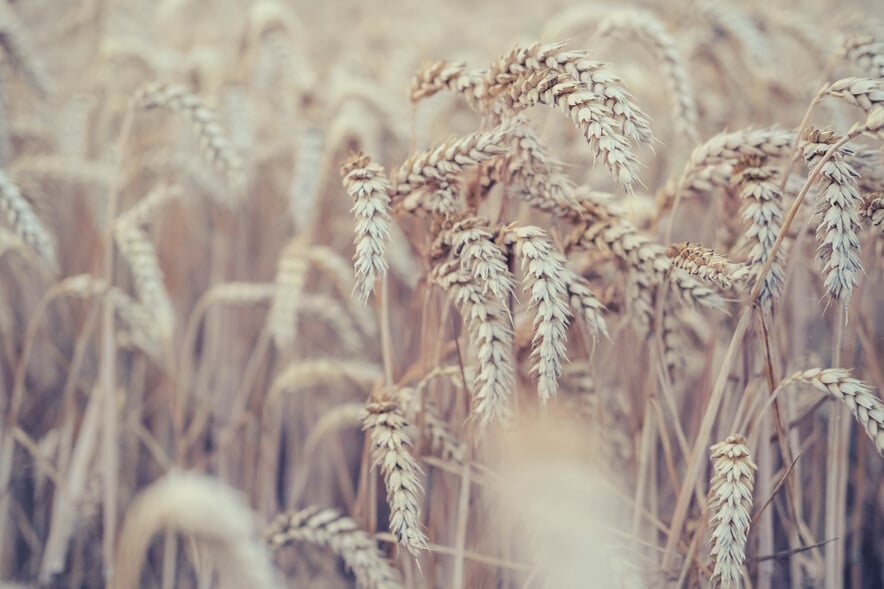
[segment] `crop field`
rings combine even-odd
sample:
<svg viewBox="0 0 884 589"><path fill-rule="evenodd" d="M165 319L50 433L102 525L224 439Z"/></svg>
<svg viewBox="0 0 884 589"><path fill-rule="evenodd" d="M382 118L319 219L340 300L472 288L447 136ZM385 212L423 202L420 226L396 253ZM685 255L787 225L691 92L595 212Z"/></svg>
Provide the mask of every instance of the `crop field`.
<svg viewBox="0 0 884 589"><path fill-rule="evenodd" d="M0 588L298 589L819 588L880 589L884 584L884 13L880 0L674 0L503 2L388 0L0 0Z"/></svg>

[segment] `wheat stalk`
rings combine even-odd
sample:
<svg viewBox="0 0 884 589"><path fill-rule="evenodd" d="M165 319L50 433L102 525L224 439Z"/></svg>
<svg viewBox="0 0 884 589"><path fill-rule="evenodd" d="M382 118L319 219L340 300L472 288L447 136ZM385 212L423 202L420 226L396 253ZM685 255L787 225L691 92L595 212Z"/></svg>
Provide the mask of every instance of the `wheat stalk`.
<svg viewBox="0 0 884 589"><path fill-rule="evenodd" d="M794 383L801 383L808 384L844 403L866 432L880 455L884 456L884 402L876 395L871 387L862 381L851 377L848 370L837 368L816 368L797 372L781 382L779 388Z"/></svg>
<svg viewBox="0 0 884 589"><path fill-rule="evenodd" d="M383 476L387 493L387 502L390 508L389 528L399 543L415 557L419 557L420 551L427 549L427 539L421 528L420 515L420 503L423 491L419 478L421 470L409 450L411 443L405 431L407 423L399 405L395 401L383 400L368 402L362 417L363 429L370 435L372 460L375 466L379 467Z"/></svg>
<svg viewBox="0 0 884 589"><path fill-rule="evenodd" d="M398 589L403 586L396 571L379 550L374 540L350 518L333 509L324 509L313 506L299 511L280 514L265 530L265 541L272 551L292 542L305 542L330 548L343 559L347 567L352 570L361 589Z"/></svg>
<svg viewBox="0 0 884 589"><path fill-rule="evenodd" d="M549 73L542 70L526 76L516 77L513 82L504 86L500 91L507 91L505 112L515 114L540 103L555 108L567 116L581 132L595 153L596 157L600 157L615 179L630 194L639 181L637 160L631 149L616 120L611 117L609 111L583 83L566 74Z"/></svg>
<svg viewBox="0 0 884 589"><path fill-rule="evenodd" d="M757 467L752 461L744 436L736 434L730 436L723 442L713 445L710 450L714 473L711 479L709 497L709 524L712 539L710 555L714 564L711 582L713 587L740 588L741 584L746 541L749 529L755 471Z"/></svg>

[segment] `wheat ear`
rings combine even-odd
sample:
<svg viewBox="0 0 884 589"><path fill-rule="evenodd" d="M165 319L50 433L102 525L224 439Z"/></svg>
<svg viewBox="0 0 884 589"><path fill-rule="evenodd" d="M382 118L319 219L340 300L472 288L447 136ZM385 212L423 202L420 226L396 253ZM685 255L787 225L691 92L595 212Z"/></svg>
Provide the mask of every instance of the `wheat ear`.
<svg viewBox="0 0 884 589"><path fill-rule="evenodd" d="M42 63L37 59L36 54L30 44L30 40L24 26L8 2L0 2L0 44L14 68L22 73L34 89L44 96L48 95L51 91L49 79Z"/></svg>
<svg viewBox="0 0 884 589"><path fill-rule="evenodd" d="M543 403L556 393L563 366L567 359L566 338L570 314L568 306L567 287L565 280L565 258L549 241L542 229L532 226L508 228L502 235L504 243L512 243L518 256L522 259L522 270L525 276L524 291L530 294L529 306L535 314L532 358L534 362L531 370L538 375L538 394Z"/></svg>
<svg viewBox="0 0 884 589"><path fill-rule="evenodd" d="M201 99L180 86L153 82L136 93L134 103L137 108L144 109L163 108L183 114L191 125L209 163L221 172L227 180L234 195L238 196L245 189L246 180L243 162L233 145L226 136L213 111L203 103Z"/></svg>
<svg viewBox="0 0 884 589"><path fill-rule="evenodd" d="M619 37L632 36L648 48L660 62L672 103L672 114L676 130L693 143L697 140L697 125L698 117L693 88L689 77L687 64L677 48L675 41L664 25L653 14L640 10L617 10L604 16L597 28L597 34L601 36L611 35Z"/></svg>
<svg viewBox="0 0 884 589"><path fill-rule="evenodd" d="M265 532L266 544L274 551L289 543L296 542L304 542L328 547L343 559L347 567L352 570L360 589L400 589L402 584L396 571L379 550L374 540L350 518L333 509L324 509L314 506L298 511L281 514L268 526Z"/></svg>
<svg viewBox="0 0 884 589"><path fill-rule="evenodd" d="M303 240L297 237L290 240L284 247L278 259L275 281L276 288L267 318L267 328L277 348L285 349L291 346L296 338L297 315L298 307L310 265L305 256Z"/></svg>
<svg viewBox="0 0 884 589"><path fill-rule="evenodd" d="M132 272L139 300L155 314L154 320L161 337L167 340L173 336L175 325L175 317L174 308L165 285L155 248L143 231L134 224L123 219L116 219L114 231L115 241Z"/></svg>
<svg viewBox="0 0 884 589"><path fill-rule="evenodd" d="M741 585L743 563L745 559L745 546L749 529L755 471L757 467L752 461L744 436L736 434L730 436L723 442L713 445L710 450L713 463L713 475L711 480L709 498L709 525L712 537L710 554L714 564L711 582L713 587L720 587L724 589L738 589Z"/></svg>
<svg viewBox="0 0 884 589"><path fill-rule="evenodd" d="M728 186L734 166L742 157L751 156L784 157L789 155L795 134L791 131L772 128L764 129L748 129L718 134L696 147L692 152L677 182L670 182L664 189L659 198L665 205L670 206L676 194L681 193L684 197L707 193L715 188Z"/></svg>
<svg viewBox="0 0 884 589"><path fill-rule="evenodd" d="M674 267L682 269L692 275L714 283L725 289L731 288L734 282L745 279L748 274L746 267L740 264L736 264L717 254L711 249L698 244L683 242L670 245L665 252L672 261Z"/></svg>
<svg viewBox="0 0 884 589"><path fill-rule="evenodd" d="M383 279L388 268L386 253L390 236L391 219L389 210L391 199L391 186L385 175L382 167L361 154L354 154L342 168L345 186L354 203L352 210L356 220L355 233L355 248L354 263L356 280L355 293L362 302L366 302L377 281Z"/></svg>
<svg viewBox="0 0 884 589"><path fill-rule="evenodd" d="M445 289L459 310L468 329L471 345L477 356L473 409L483 427L494 421L508 419L511 414L511 401L514 384L513 336L510 326L510 317L501 300L491 296L478 284L468 270L463 269L457 261L451 261L436 266L431 273L430 280Z"/></svg>
<svg viewBox="0 0 884 589"><path fill-rule="evenodd" d="M22 195L18 188L7 176L4 172L0 171L0 207L5 213L8 221L19 237L39 254L42 259L46 261L53 270L57 269L58 263L54 236L46 228L34 211L30 204Z"/></svg>
<svg viewBox="0 0 884 589"><path fill-rule="evenodd" d="M801 383L808 384L844 403L866 432L880 455L884 456L884 403L881 398L875 395L872 387L861 381L851 377L848 370L836 368L823 369L818 368L797 372L781 382L780 387L793 383Z"/></svg>
<svg viewBox="0 0 884 589"><path fill-rule="evenodd" d="M433 258L438 259L446 255L453 255L459 259L461 267L470 273L474 280L481 286L483 293L490 290L498 300L505 300L513 289L513 280L508 267L507 255L495 241L487 220L480 217L467 216L459 220L452 221L446 229L442 230L432 244L431 251Z"/></svg>
<svg viewBox="0 0 884 589"><path fill-rule="evenodd" d="M868 34L859 34L847 38L843 45L843 54L847 61L856 65L870 77L879 79L884 78L884 41Z"/></svg>
<svg viewBox="0 0 884 589"><path fill-rule="evenodd" d="M861 268L860 253L858 208L862 201L858 191L856 179L857 174L840 153L836 153L823 165L818 182L818 198L816 210L821 220L817 228L818 256L822 265L825 292L833 301L845 303L845 311ZM830 130L811 130L806 135L801 149L809 169L813 169L828 150L840 138Z"/></svg>
<svg viewBox="0 0 884 589"><path fill-rule="evenodd" d="M171 529L193 536L199 546L207 550L219 572L222 588L251 587L265 589L280 587L268 555L261 543L253 539L253 515L242 497L224 484L204 476L188 473L173 473L155 482L138 496L127 511L120 536L115 567L116 575L112 586L116 589L136 588L150 539L160 530Z"/></svg>
<svg viewBox="0 0 884 589"><path fill-rule="evenodd" d="M368 402L362 415L363 429L368 432L371 442L371 452L374 465L380 468L387 492L387 502L390 508L389 528L400 544L416 557L427 548L428 541L421 528L420 507L423 491L419 478L422 471L410 451L411 442L405 431L408 424L397 402L389 400Z"/></svg>
<svg viewBox="0 0 884 589"><path fill-rule="evenodd" d="M508 83L512 76L522 76L527 73L564 73L583 85L607 111L625 137L636 144L649 143L653 138L647 117L638 107L620 79L608 72L604 63L589 59L586 50L567 50L564 43L534 43L530 45L518 45L494 63L486 76L489 94L493 95L497 93L495 86L504 83Z"/></svg>
<svg viewBox="0 0 884 589"><path fill-rule="evenodd" d="M503 87L502 91L507 91L505 112L516 114L537 104L543 104L558 110L567 116L581 132L596 155L600 157L615 179L630 194L639 181L637 160L619 126L618 122L611 117L609 111L583 83L566 74L549 73L541 70L530 75L517 77L512 83Z"/></svg>
<svg viewBox="0 0 884 589"><path fill-rule="evenodd" d="M765 156L744 156L734 168L733 184L739 188L741 201L741 217L748 227L741 240L742 247L748 248L747 266L756 274L767 262L781 227L783 215L782 204L782 193L776 181L776 173L768 166ZM764 279L764 283L759 293L759 301L767 308L779 293L784 279L783 268L783 249L778 247L774 262Z"/></svg>
<svg viewBox="0 0 884 589"><path fill-rule="evenodd" d="M392 173L390 178L396 196L404 196L423 187L446 181L450 182L463 171L465 167L473 166L506 153L510 150L515 125L509 123L505 123L491 129L476 132L466 136L444 142L431 149L413 154L396 170Z"/></svg>

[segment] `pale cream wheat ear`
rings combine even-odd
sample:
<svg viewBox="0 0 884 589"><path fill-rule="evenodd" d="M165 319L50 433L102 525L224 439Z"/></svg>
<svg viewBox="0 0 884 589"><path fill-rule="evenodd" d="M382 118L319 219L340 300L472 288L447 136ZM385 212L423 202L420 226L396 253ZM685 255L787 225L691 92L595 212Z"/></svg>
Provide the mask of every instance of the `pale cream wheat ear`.
<svg viewBox="0 0 884 589"><path fill-rule="evenodd" d="M206 160L225 177L234 198L244 193L247 182L244 165L240 155L221 127L214 112L197 96L180 86L161 83L153 83L146 86L136 93L134 100L135 107L144 110L160 108L181 113L190 124L203 150Z"/></svg>
<svg viewBox="0 0 884 589"><path fill-rule="evenodd" d="M535 313L532 357L533 361L532 371L538 376L538 393L543 403L557 392L559 378L566 360L566 336L570 315L564 269L566 264L565 258L547 238L539 227L527 226L508 229L502 235L504 243L512 243L518 256L522 259L522 268L525 275L524 290L530 295L529 306Z"/></svg>
<svg viewBox="0 0 884 589"><path fill-rule="evenodd" d="M884 456L884 402L880 397L875 395L872 387L860 380L851 377L848 370L837 368L815 368L804 371L796 372L781 383L780 387L795 383L807 384L828 395L844 403L865 431L880 455Z"/></svg>
<svg viewBox="0 0 884 589"><path fill-rule="evenodd" d="M714 565L711 583L713 587L725 589L737 589L742 586L743 566L750 521L755 465L752 460L743 435L736 434L730 436L723 442L713 445L710 450L713 467L709 496L709 526L712 538L710 555Z"/></svg>
<svg viewBox="0 0 884 589"><path fill-rule="evenodd" d="M376 543L369 534L358 526L354 520L333 509L324 509L314 506L298 511L281 514L265 530L265 541L270 548L275 551L287 544L295 542L327 546L336 554L342 558L345 564L353 573L360 589L399 589L403 586L398 574L389 561L382 555Z"/></svg>
<svg viewBox="0 0 884 589"><path fill-rule="evenodd" d="M384 278L388 267L386 252L389 244L391 219L390 215L391 187L382 167L363 154L353 154L342 167L343 182L354 203L352 210L356 220L355 233L355 248L354 263L356 279L355 293L364 304L367 300L377 281Z"/></svg>
<svg viewBox="0 0 884 589"><path fill-rule="evenodd" d="M481 286L473 276L456 261L450 261L436 266L430 276L430 281L445 289L460 312L468 331L470 344L476 355L477 368L474 383L473 410L483 428L494 422L508 420L512 414L512 398L515 381L513 351L513 335L509 313L500 299Z"/></svg>
<svg viewBox="0 0 884 589"><path fill-rule="evenodd" d="M30 204L22 195L19 189L7 176L4 172L0 171L0 207L6 215L8 221L18 236L28 245L32 247L53 270L57 269L58 263L54 236L49 232L34 211Z"/></svg>
<svg viewBox="0 0 884 589"><path fill-rule="evenodd" d="M427 549L428 540L421 528L420 509L423 493L423 489L420 482L421 469L410 450L411 442L405 431L408 424L398 403L392 400L371 400L366 406L362 415L363 427L370 437L372 458L374 465L380 468L387 492L387 502L390 509L389 528L400 544L408 550L414 557L418 557L421 551Z"/></svg>
<svg viewBox="0 0 884 589"><path fill-rule="evenodd" d="M148 547L152 539L158 532L169 529L191 536L199 547L205 550L219 573L220 587L235 589L245 587L260 589L274 589L281 588L267 552L255 533L253 514L239 494L219 481L194 473L171 473L152 484L136 498L127 510L117 548L115 574L111 589L133 589L139 586L139 578Z"/></svg>
<svg viewBox="0 0 884 589"><path fill-rule="evenodd" d="M844 156L851 154L850 150L843 148L823 165L818 183L818 197L816 212L819 218L817 229L818 255L826 293L831 300L844 303L845 313L860 270L861 272L858 208L862 201L857 184L857 173L845 160ZM813 169L832 145L840 139L832 130L821 130L811 129L806 133L802 147L803 155L809 169Z"/></svg>

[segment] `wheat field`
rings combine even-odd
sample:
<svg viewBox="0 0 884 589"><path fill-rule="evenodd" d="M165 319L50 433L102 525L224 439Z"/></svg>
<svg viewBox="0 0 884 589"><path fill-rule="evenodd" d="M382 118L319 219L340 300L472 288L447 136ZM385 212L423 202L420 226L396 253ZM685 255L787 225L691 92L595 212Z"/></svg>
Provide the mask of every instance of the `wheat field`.
<svg viewBox="0 0 884 589"><path fill-rule="evenodd" d="M884 581L884 21L879 0L550 2L207 0L0 0L0 538L0 588L454 588L881 588Z"/></svg>

